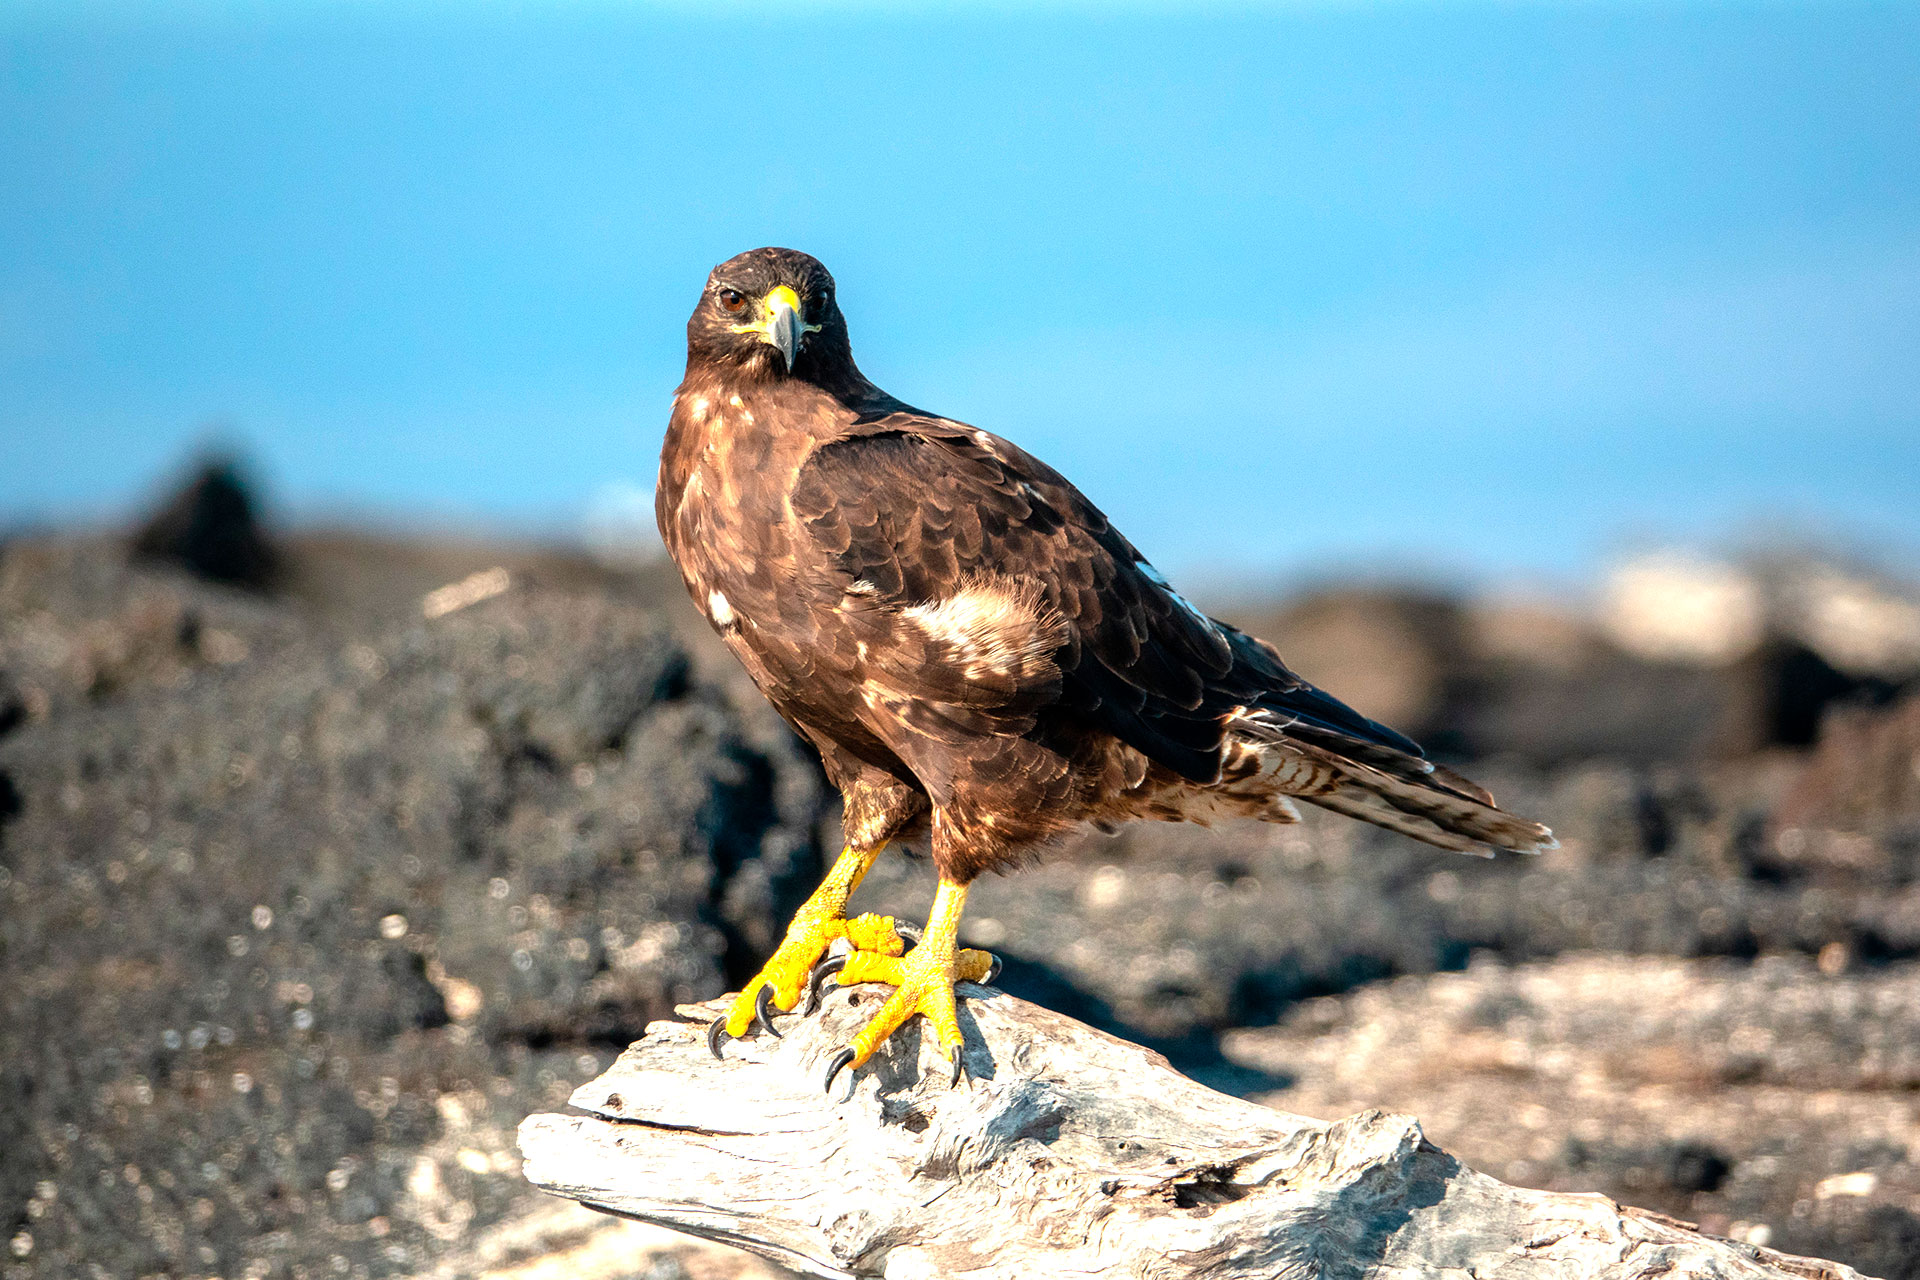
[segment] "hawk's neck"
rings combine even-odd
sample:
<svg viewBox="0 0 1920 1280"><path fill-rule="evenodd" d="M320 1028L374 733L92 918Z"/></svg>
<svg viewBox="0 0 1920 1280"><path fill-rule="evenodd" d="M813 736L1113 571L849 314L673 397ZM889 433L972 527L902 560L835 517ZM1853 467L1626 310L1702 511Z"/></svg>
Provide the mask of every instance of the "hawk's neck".
<svg viewBox="0 0 1920 1280"><path fill-rule="evenodd" d="M711 522L765 517L768 513L754 508L782 501L810 452L821 443L844 436L863 415L896 403L861 378L858 394L826 389L798 378L754 379L731 377L714 368L691 366L676 395L662 456L656 503L661 532L678 559L681 541L697 538Z"/></svg>

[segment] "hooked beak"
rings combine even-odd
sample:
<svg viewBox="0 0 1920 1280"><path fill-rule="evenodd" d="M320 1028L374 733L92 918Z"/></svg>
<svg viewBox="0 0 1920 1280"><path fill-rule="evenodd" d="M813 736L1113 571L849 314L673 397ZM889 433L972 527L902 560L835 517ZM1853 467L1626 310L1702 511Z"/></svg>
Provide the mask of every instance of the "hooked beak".
<svg viewBox="0 0 1920 1280"><path fill-rule="evenodd" d="M783 299L769 299L769 316L765 339L779 350L789 371L793 365L806 330L796 307Z"/></svg>
<svg viewBox="0 0 1920 1280"><path fill-rule="evenodd" d="M756 332L761 340L776 348L782 355L787 370L791 371L806 334L818 331L820 326L805 324L801 316L800 299L792 288L782 285L771 290L765 297L766 318L761 324L740 327L741 331Z"/></svg>

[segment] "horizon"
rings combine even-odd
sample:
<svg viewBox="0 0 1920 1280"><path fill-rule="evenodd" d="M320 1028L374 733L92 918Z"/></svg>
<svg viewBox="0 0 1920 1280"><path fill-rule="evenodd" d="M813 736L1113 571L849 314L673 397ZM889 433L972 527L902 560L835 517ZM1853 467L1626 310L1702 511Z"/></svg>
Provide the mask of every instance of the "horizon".
<svg viewBox="0 0 1920 1280"><path fill-rule="evenodd" d="M1142 5L1101 23L1071 4L1033 14L841 6L748 24L742 12L528 5L478 16L437 4L333 9L206 4L151 15L108 4L67 17L28 4L0 16L0 173L0 396L0 525L91 523L132 513L214 433L247 462L282 519L584 538L592 515L650 488L689 306L711 264L755 243L789 243L834 270L863 369L895 395L1015 439L1074 479L1156 563L1189 580L1297 580L1343 571L1484 583L1588 581L1625 546L1722 548L1797 536L1909 565L1920 556L1920 11L1868 5L1334 5L1222 8L1188 20Z"/></svg>

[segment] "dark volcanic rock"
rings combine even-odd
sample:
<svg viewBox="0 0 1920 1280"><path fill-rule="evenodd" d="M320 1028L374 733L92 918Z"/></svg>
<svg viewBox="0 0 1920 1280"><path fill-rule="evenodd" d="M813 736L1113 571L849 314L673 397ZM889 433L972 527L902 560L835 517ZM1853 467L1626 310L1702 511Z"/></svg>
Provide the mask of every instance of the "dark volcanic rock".
<svg viewBox="0 0 1920 1280"><path fill-rule="evenodd" d="M551 1107L672 1004L738 986L772 947L838 829L819 818L820 776L670 580L591 572L561 556L336 538L288 541L285 591L271 596L207 582L180 567L129 560L121 539L17 539L0 550L0 1127L0 1275L391 1276L454 1256L531 1195L515 1175L510 1132L528 1110ZM1531 755L1471 768L1513 808L1552 823L1566 845L1539 859L1468 860L1318 812L1300 827L1140 828L1062 848L1036 869L974 887L964 936L1004 955L1006 988L1160 1048L1209 1083L1315 1110L1329 1067L1308 1053L1320 1035L1384 1071L1423 1016L1446 1028L1429 1055L1501 1104L1482 1147L1449 1129L1452 1101L1361 1074L1339 1106L1406 1105L1496 1172L1596 1187L1883 1269L1915 1235L1905 1144L1920 1080L1902 985L1920 954L1920 847L1908 834L1910 718L1833 722L1811 773L1790 753L1653 765L1670 750L1696 754L1719 695L1686 701L1689 676L1612 662L1580 628L1531 617L1500 624L1430 600L1322 617L1333 642L1363 614L1411 629L1374 647L1450 723ZM854 905L920 918L933 892L928 867L889 853ZM1659 751L1537 768L1629 739L1663 707L1685 722ZM479 575L513 584L504 593L428 621L422 594ZM1483 967L1448 976L1481 955L1544 962L1548 995ZM1667 1020L1630 1027L1607 983L1637 992ZM1275 1053L1240 1052L1236 1029L1278 1023ZM1511 1041L1533 1046L1522 1069L1472 1056ZM1581 1073L1628 1082L1624 1096L1582 1094ZM1427 643L1440 632L1467 639L1476 667ZM1454 978L1472 979L1473 1007L1449 1013ZM1563 954L1612 953L1591 978ZM1522 675L1476 686L1509 660Z"/></svg>
<svg viewBox="0 0 1920 1280"><path fill-rule="evenodd" d="M509 1132L527 1109L552 1105L673 1004L719 993L817 873L812 771L749 742L721 698L691 679L685 655L645 610L607 598L519 587L467 610L355 640L307 629L297 616L175 577L100 564L102 552L22 542L0 567L38 607L5 615L6 648L43 705L0 740L0 772L13 813L0 827L0 1130L0 1233L17 1240L9 1274L375 1275L410 1272L526 1193L515 1176ZM220 662L181 652L179 619L190 616L234 639ZM75 649L90 634L117 657L111 682L79 674Z"/></svg>
<svg viewBox="0 0 1920 1280"><path fill-rule="evenodd" d="M0 738L25 723L28 717L28 711L24 697L11 679L4 672L0 672Z"/></svg>
<svg viewBox="0 0 1920 1280"><path fill-rule="evenodd" d="M1623 651L1590 623L1564 610L1470 601L1416 588L1330 588L1305 594L1279 608L1228 610L1227 619L1273 642L1293 668L1367 714L1412 735L1432 750L1465 757L1514 756L1544 768L1598 757L1644 764L1689 759L1723 751L1731 740L1742 752L1769 743L1755 685L1768 672L1649 660Z"/></svg>
<svg viewBox="0 0 1920 1280"><path fill-rule="evenodd" d="M1771 747L1808 745L1826 709L1854 702L1886 703L1913 678L1911 673L1842 672L1807 644L1786 635L1771 635L1737 660L1708 661L1652 657L1623 648L1596 622L1564 609L1458 598L1410 587L1343 588L1313 591L1277 607L1227 609L1223 617L1274 643L1292 667L1369 715L1401 729L1441 754L1469 757L1510 756L1547 769L1598 758L1647 765L1742 757Z"/></svg>
<svg viewBox="0 0 1920 1280"><path fill-rule="evenodd" d="M1227 619L1278 645L1289 666L1329 689L1368 715L1423 740L1450 731L1449 707L1471 661L1468 612L1458 599L1416 588L1377 588L1322 589L1301 595L1278 608L1226 613Z"/></svg>
<svg viewBox="0 0 1920 1280"><path fill-rule="evenodd" d="M266 660L308 635L302 617L253 593L204 583L179 569L130 563L119 538L99 537L24 539L8 543L0 554L0 714L15 725L140 692L185 688L201 675L251 661Z"/></svg>
<svg viewBox="0 0 1920 1280"><path fill-rule="evenodd" d="M175 563L208 581L262 590L274 587L283 572L283 557L268 538L257 517L254 500L235 463L224 458L206 462L133 536L131 546L138 557Z"/></svg>

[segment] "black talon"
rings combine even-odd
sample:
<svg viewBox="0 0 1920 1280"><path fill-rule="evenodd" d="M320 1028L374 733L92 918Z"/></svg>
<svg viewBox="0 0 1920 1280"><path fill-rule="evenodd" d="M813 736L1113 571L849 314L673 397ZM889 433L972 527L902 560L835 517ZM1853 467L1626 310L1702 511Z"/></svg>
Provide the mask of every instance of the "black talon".
<svg viewBox="0 0 1920 1280"><path fill-rule="evenodd" d="M802 1017L812 1015L821 1003L823 989L829 979L843 970L847 959L845 955L825 957L814 968L809 978L807 998Z"/></svg>
<svg viewBox="0 0 1920 1280"><path fill-rule="evenodd" d="M774 1028L771 1018L773 993L770 985L762 985L756 993L754 1025L757 1029L763 1030L777 1038L781 1038L781 1033Z"/></svg>
<svg viewBox="0 0 1920 1280"><path fill-rule="evenodd" d="M990 967L983 981L983 985L992 985L1002 971L1002 960L996 955L991 957Z"/></svg>
<svg viewBox="0 0 1920 1280"><path fill-rule="evenodd" d="M835 1057L829 1067L825 1082L825 1093L831 1095L835 1079L841 1070L852 1063L855 1056L853 1049L843 1049Z"/></svg>
<svg viewBox="0 0 1920 1280"><path fill-rule="evenodd" d="M950 1089L958 1086L965 1073L963 1054L963 1047L956 1045L950 1050L951 1072L949 1083Z"/></svg>
<svg viewBox="0 0 1920 1280"><path fill-rule="evenodd" d="M715 1059L724 1061L724 1055L722 1049L725 1039L729 1038L725 1028L727 1018L725 1014L714 1020L707 1029L707 1043Z"/></svg>
<svg viewBox="0 0 1920 1280"><path fill-rule="evenodd" d="M894 932L908 942L918 944L922 939L923 934L920 926L904 921L896 921L894 925Z"/></svg>

